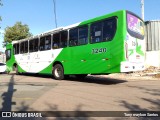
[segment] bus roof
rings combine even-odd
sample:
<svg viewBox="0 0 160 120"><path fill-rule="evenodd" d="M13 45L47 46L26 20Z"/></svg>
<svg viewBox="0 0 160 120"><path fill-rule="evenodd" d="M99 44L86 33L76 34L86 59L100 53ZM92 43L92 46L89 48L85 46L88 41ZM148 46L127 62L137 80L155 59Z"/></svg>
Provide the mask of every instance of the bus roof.
<svg viewBox="0 0 160 120"><path fill-rule="evenodd" d="M71 28L75 28L74 27L83 25L87 24L100 20L105 19L107 17L111 17L119 13L126 12L126 10L120 10L109 14L107 14L100 16L87 20L80 22L70 25L64 27L60 27L47 31L37 35L35 35L31 37L19 40L13 41L12 42L13 44L16 43L23 41L24 41L36 38L50 34L58 32L63 30L67 30Z"/></svg>

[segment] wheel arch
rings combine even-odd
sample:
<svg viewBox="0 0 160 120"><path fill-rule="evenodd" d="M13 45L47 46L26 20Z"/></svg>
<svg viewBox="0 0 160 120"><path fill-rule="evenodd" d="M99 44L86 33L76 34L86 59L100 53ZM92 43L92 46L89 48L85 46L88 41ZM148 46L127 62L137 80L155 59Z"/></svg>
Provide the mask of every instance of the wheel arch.
<svg viewBox="0 0 160 120"><path fill-rule="evenodd" d="M15 70L15 67L18 66L17 63L14 63L12 67L13 70Z"/></svg>
<svg viewBox="0 0 160 120"><path fill-rule="evenodd" d="M59 61L55 61L52 66L53 68L56 64L60 64L63 68L64 70L64 68L63 64Z"/></svg>

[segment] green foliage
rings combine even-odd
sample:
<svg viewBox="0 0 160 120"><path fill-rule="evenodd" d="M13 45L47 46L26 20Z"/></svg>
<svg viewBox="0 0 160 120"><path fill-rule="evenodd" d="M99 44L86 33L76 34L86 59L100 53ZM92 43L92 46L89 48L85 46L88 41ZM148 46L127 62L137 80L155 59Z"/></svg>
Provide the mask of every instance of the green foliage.
<svg viewBox="0 0 160 120"><path fill-rule="evenodd" d="M9 42L9 43L16 40L20 40L31 36L33 35L29 32L29 28L28 25L24 24L24 25L20 22L16 22L16 24L15 25L11 27L7 27L5 28L4 37L4 42Z"/></svg>

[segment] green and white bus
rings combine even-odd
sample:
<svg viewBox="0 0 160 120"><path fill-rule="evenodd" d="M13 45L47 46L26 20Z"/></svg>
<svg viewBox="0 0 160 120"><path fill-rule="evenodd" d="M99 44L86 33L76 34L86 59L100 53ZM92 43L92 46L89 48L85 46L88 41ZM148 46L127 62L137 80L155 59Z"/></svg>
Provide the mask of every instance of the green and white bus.
<svg viewBox="0 0 160 120"><path fill-rule="evenodd" d="M7 69L9 72L14 70L17 74L20 73L29 73L48 74L53 75L55 79L63 79L69 75L75 75L78 77L84 77L90 74L104 74L124 72L129 72L143 70L144 68L144 52L145 48L144 35L144 23L140 17L131 12L125 10L121 10L110 14L108 14L88 20L65 27L58 28L32 37L28 38L22 40L14 41L6 46L6 59Z"/></svg>

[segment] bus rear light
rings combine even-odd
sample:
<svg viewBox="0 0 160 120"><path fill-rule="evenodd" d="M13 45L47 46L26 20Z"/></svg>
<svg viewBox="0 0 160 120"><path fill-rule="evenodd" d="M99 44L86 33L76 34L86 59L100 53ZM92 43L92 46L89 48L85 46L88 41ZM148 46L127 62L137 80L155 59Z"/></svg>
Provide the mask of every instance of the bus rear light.
<svg viewBox="0 0 160 120"><path fill-rule="evenodd" d="M140 55L136 55L136 59L140 59Z"/></svg>
<svg viewBox="0 0 160 120"><path fill-rule="evenodd" d="M125 56L128 61L128 45L126 41L125 43Z"/></svg>
<svg viewBox="0 0 160 120"><path fill-rule="evenodd" d="M86 62L86 60L81 60L81 62Z"/></svg>
<svg viewBox="0 0 160 120"><path fill-rule="evenodd" d="M129 66L125 66L125 68L129 68Z"/></svg>
<svg viewBox="0 0 160 120"><path fill-rule="evenodd" d="M105 59L101 59L104 60L110 60L107 58L103 58Z"/></svg>

